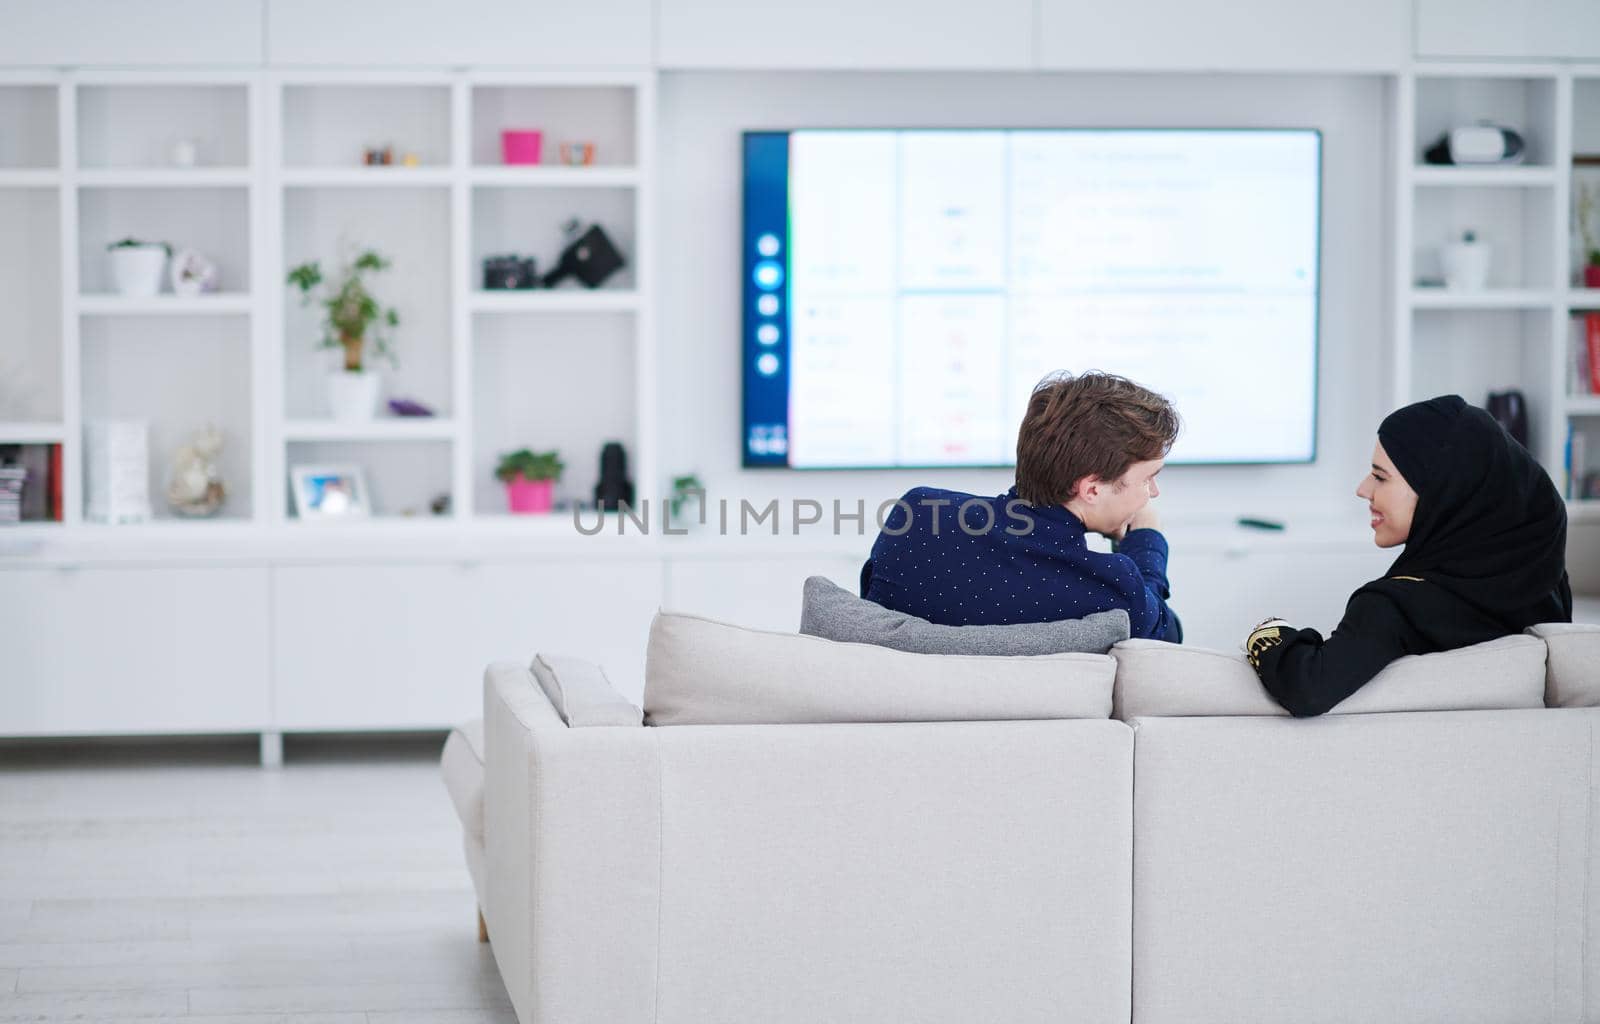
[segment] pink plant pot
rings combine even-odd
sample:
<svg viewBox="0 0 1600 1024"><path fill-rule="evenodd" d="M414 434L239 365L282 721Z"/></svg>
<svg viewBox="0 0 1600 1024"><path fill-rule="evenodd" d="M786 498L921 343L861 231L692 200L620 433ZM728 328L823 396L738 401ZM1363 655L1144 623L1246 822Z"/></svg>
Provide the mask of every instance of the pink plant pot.
<svg viewBox="0 0 1600 1024"><path fill-rule="evenodd" d="M1600 265L1591 265L1585 265L1583 278L1585 287L1590 288L1600 288Z"/></svg>
<svg viewBox="0 0 1600 1024"><path fill-rule="evenodd" d="M506 486L510 512L517 514L537 514L550 512L553 506L553 480L528 480L519 472Z"/></svg>
<svg viewBox="0 0 1600 1024"><path fill-rule="evenodd" d="M542 140L542 132L537 130L506 130L501 133L503 163L507 165L536 165L541 162Z"/></svg>

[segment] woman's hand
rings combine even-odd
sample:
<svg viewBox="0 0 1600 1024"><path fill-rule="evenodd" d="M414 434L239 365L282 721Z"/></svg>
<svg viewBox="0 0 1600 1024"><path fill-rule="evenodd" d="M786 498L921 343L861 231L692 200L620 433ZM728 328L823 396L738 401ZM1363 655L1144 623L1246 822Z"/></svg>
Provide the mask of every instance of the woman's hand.
<svg viewBox="0 0 1600 1024"><path fill-rule="evenodd" d="M1258 658L1263 651L1280 642L1279 636L1283 629L1293 629L1289 621L1276 617L1271 617L1254 626L1240 648L1253 667L1258 667ZM1270 629L1274 631L1263 636L1262 631Z"/></svg>

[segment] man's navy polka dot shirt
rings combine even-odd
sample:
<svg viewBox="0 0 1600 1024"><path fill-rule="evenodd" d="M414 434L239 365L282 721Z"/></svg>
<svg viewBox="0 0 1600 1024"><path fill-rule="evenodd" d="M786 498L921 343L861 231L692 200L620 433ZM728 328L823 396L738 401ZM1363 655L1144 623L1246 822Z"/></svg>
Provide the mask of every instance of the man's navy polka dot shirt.
<svg viewBox="0 0 1600 1024"><path fill-rule="evenodd" d="M1062 506L1032 506L1018 499L1014 488L992 498L922 486L907 492L886 519L861 574L861 595L883 606L945 625L987 625L1060 621L1118 608L1127 610L1133 637L1181 641L1181 628L1165 601L1171 596L1166 572L1169 548L1162 533L1147 528L1128 532L1114 555L1088 550L1084 523Z"/></svg>

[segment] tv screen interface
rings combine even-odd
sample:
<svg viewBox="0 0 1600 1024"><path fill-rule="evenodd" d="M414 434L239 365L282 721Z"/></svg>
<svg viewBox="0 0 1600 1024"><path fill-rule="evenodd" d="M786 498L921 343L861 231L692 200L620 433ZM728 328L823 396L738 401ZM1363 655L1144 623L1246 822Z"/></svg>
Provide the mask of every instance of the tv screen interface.
<svg viewBox="0 0 1600 1024"><path fill-rule="evenodd" d="M1096 369L1123 374L1172 398L1185 422L1172 463L1282 463L1311 461L1315 453L1319 274L1320 134L1313 130L804 130L744 134L743 357L743 464L811 468L1013 466L1017 430L1032 387L1049 372Z"/></svg>

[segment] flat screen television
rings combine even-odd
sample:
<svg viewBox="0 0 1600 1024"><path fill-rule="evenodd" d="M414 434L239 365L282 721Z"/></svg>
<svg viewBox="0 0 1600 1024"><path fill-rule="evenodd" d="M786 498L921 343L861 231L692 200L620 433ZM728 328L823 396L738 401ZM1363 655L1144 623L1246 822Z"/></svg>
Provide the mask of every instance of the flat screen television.
<svg viewBox="0 0 1600 1024"><path fill-rule="evenodd" d="M1298 463L1313 461L1316 452L1321 138L1315 129L1073 129L809 129L745 132L742 282L743 464L807 469L1012 466L1020 420L1032 387L1049 372L1096 369L1123 374L1172 398L1185 425L1169 461L1176 464Z"/></svg>

